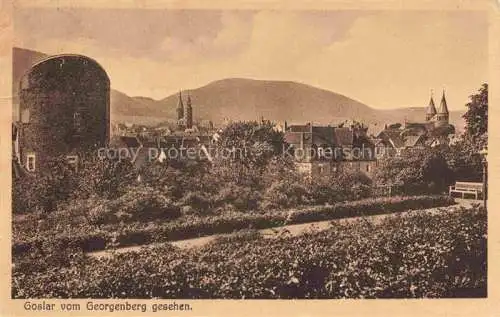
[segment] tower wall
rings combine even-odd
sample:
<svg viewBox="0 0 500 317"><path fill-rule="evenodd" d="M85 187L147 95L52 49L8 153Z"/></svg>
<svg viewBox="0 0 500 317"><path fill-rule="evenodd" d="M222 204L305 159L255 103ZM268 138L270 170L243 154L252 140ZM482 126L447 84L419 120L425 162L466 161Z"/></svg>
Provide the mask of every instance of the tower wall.
<svg viewBox="0 0 500 317"><path fill-rule="evenodd" d="M436 118L435 125L438 126L444 126L449 124L449 115L444 113L438 113L437 115L436 113Z"/></svg>
<svg viewBox="0 0 500 317"><path fill-rule="evenodd" d="M44 168L50 158L77 152L87 151L96 147L104 147L109 143L110 131L110 81L104 69L95 61L87 57L79 55L61 55L49 58L35 65L22 77L19 90L20 104L19 111L22 116L22 128L20 134L20 149L21 163L26 164L27 154L34 154L36 158L36 169Z"/></svg>

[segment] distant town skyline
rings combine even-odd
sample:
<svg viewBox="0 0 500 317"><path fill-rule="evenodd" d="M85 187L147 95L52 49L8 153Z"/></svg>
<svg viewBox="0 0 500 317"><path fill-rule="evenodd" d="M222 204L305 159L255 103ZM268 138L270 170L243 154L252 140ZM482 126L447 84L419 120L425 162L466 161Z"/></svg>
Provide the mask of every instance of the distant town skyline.
<svg viewBox="0 0 500 317"><path fill-rule="evenodd" d="M235 77L268 80L296 81L342 94L378 109L418 106L426 106L433 89L435 102L446 88L449 110L463 110L468 99L488 78L488 26L487 13L480 11L301 11L160 10L53 8L19 8L14 11L14 45L48 54L71 53L83 54L95 59L105 68L111 79L111 87L132 96L141 96L161 99L179 91L197 88L216 80Z"/></svg>

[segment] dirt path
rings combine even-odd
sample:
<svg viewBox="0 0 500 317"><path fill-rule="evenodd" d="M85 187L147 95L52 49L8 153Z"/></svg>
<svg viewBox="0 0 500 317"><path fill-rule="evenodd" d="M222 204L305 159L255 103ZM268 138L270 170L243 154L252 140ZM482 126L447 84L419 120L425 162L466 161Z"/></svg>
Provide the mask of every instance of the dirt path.
<svg viewBox="0 0 500 317"><path fill-rule="evenodd" d="M457 205L454 205L446 207L439 207L421 210L412 210L390 214L384 214L369 216L354 217L339 219L316 222L300 224L290 225L259 230L259 233L265 238L273 238L286 233L293 236L299 235L310 230L320 231L328 229L331 225L332 221L350 222L360 218L364 218L374 222L378 222L387 217L390 217L399 214L424 213L436 213L443 208L446 208L454 210L461 207L471 207L474 203L483 205L481 201L456 199ZM221 234L217 235L214 235L182 240L149 244L138 246L123 247L112 250L118 253L137 251L143 248L148 248L168 243L180 248L185 249L204 246L218 237L229 236L232 234ZM101 250L103 251L92 252L88 254L97 257L106 257L112 254L111 250Z"/></svg>

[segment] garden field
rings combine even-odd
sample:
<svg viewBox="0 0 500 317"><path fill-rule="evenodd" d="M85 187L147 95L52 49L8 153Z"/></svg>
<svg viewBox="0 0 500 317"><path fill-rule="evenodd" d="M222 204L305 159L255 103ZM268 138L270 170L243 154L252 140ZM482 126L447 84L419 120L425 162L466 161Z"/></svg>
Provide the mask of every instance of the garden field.
<svg viewBox="0 0 500 317"><path fill-rule="evenodd" d="M64 249L57 245L49 245L15 258L12 280L12 298L270 298L369 298L486 297L487 269L486 265L487 217L483 208L474 207L431 213L396 214L376 222L361 218L347 222L333 222L331 228L325 231L305 233L299 236L284 236L273 239L263 239L254 230L219 239L201 248L181 250L169 245L100 258L90 257L78 249Z"/></svg>

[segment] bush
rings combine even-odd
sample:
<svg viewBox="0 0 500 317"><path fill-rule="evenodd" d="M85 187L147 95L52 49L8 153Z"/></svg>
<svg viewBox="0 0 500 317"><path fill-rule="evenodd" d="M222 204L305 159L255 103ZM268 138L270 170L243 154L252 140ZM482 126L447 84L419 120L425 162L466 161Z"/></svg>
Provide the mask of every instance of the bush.
<svg viewBox="0 0 500 317"><path fill-rule="evenodd" d="M235 183L231 182L224 185L215 197L216 206L222 206L226 204L230 204L235 207L236 210L243 211L257 209L260 197L259 193L252 188L248 186L242 186Z"/></svg>
<svg viewBox="0 0 500 317"><path fill-rule="evenodd" d="M397 197L368 199L323 206L308 207L296 210L289 214L287 220L288 223L300 223L336 219L363 216L367 216L388 213L402 212L414 209L422 209L426 208L447 206L454 203L453 199L443 196L421 196L417 197Z"/></svg>
<svg viewBox="0 0 500 317"><path fill-rule="evenodd" d="M87 219L90 224L97 224L114 223L120 220L110 207L109 201L103 201L103 203L98 205L94 204L87 212Z"/></svg>
<svg viewBox="0 0 500 317"><path fill-rule="evenodd" d="M210 198L202 192L197 191L195 192L188 192L184 195L180 201L180 204L184 206L190 206L194 210L200 213L204 213L210 210L212 206L212 202Z"/></svg>
<svg viewBox="0 0 500 317"><path fill-rule="evenodd" d="M174 205L171 200L160 192L149 187L130 187L125 194L114 200L106 199L95 195L85 199L77 199L60 205L58 210L44 219L56 226L63 223L73 226L114 224L120 222L131 222L136 221L143 222L160 219L163 220L171 220L181 216L180 208Z"/></svg>
<svg viewBox="0 0 500 317"><path fill-rule="evenodd" d="M23 213L40 211L45 212L51 212L57 209L58 205L70 200L87 199L95 196L112 199L116 198L125 192L126 185L134 182L137 176L130 162L97 158L92 150L87 153L80 153L81 161L78 171L74 171L66 162L66 157L57 157L47 162L47 168L36 173L24 176L13 180L12 192L13 196L13 212L18 213Z"/></svg>
<svg viewBox="0 0 500 317"><path fill-rule="evenodd" d="M45 212L50 212L56 209L58 204L70 198L76 187L76 182L73 171L65 164L65 158L55 158L47 163L47 170L40 172L13 179L12 194L12 205L14 213Z"/></svg>
<svg viewBox="0 0 500 317"><path fill-rule="evenodd" d="M306 204L308 202L307 197L307 188L302 184L293 180L277 180L272 183L270 187L264 192L262 206L263 209L267 209L286 208L298 206Z"/></svg>
<svg viewBox="0 0 500 317"><path fill-rule="evenodd" d="M174 205L170 199L157 190L153 188L145 186L137 186L129 189L126 193L115 200L109 202L110 206L110 210L114 211L118 215L118 219L122 221L147 221L155 219L171 220L181 216L180 209Z"/></svg>
<svg viewBox="0 0 500 317"><path fill-rule="evenodd" d="M74 194L75 197L84 199L93 196L98 196L109 199L114 199L125 193L128 185L134 183L137 178L137 173L132 164L126 160L110 159L97 157L94 152L81 154L81 165L78 170L76 177L78 181L77 188Z"/></svg>

